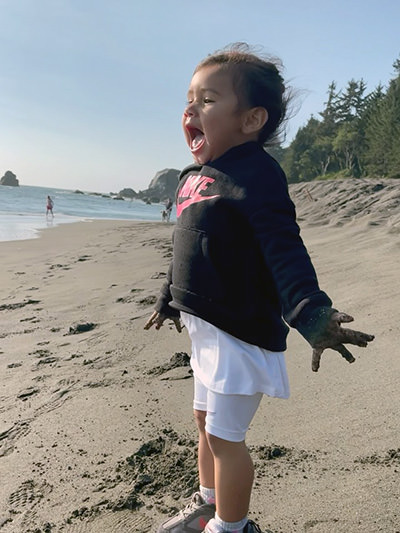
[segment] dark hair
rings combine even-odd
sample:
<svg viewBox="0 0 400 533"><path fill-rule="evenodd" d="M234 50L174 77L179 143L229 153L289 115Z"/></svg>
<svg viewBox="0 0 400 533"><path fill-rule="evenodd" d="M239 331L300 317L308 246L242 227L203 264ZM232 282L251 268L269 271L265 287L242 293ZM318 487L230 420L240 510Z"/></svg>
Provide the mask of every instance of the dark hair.
<svg viewBox="0 0 400 533"><path fill-rule="evenodd" d="M268 119L260 133L258 141L265 146L275 143L279 135L285 118L290 97L287 93L283 78L280 72L282 65L279 59L265 58L265 59L253 52L249 45L245 43L234 43L208 56L197 65L195 73L204 67L218 65L223 70L231 74L234 88L239 100L239 104L244 107L264 107L268 112Z"/></svg>

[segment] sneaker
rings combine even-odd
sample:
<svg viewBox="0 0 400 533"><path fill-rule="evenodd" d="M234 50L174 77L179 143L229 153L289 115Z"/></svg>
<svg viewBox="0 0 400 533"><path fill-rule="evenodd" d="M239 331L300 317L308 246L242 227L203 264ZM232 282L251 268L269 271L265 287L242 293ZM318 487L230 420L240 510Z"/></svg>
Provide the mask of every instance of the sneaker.
<svg viewBox="0 0 400 533"><path fill-rule="evenodd" d="M193 495L189 504L181 511L176 516L169 519L160 526L157 533L199 533L203 532L209 520L214 517L216 510L215 504L206 504L198 491Z"/></svg>
<svg viewBox="0 0 400 533"><path fill-rule="evenodd" d="M251 520L250 519L243 531L243 533L262 533L260 527Z"/></svg>

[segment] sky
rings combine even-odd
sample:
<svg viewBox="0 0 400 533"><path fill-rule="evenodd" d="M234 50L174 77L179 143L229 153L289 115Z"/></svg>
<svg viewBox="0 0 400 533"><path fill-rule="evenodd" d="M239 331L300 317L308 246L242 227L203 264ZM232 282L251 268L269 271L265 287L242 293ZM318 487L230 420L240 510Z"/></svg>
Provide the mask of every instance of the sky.
<svg viewBox="0 0 400 533"><path fill-rule="evenodd" d="M8 169L15 173L21 184L109 193L130 187L137 191L146 189L155 174L165 168L181 169L193 162L181 130L181 118L192 73L198 62L210 53L233 42L243 41L282 60L286 82L296 90L295 113L288 123L286 145L294 137L298 129L323 110L329 84L335 80L338 89L344 89L351 79L364 79L369 93L380 83L385 87L394 76L393 62L400 57L400 0L274 0L21 0L0 0L0 178Z"/></svg>

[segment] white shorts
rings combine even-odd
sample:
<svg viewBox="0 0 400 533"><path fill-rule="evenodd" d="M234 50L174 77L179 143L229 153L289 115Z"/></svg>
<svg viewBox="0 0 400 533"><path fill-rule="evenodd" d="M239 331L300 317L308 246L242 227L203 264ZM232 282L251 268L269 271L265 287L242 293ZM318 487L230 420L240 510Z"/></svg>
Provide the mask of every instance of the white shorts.
<svg viewBox="0 0 400 533"><path fill-rule="evenodd" d="M290 393L284 353L280 352L272 352L263 348L247 343L223 331L198 317L181 312L181 318L187 329L192 342L191 366L195 377L210 390L216 393L232 395L247 395L252 396L259 392L273 397L288 398Z"/></svg>
<svg viewBox="0 0 400 533"><path fill-rule="evenodd" d="M231 442L239 442L244 441L248 429L262 398L263 394L259 393L252 395L244 395L222 394L211 391L204 386L200 380L194 377L194 395L193 408L200 411L206 411L206 428L207 433Z"/></svg>

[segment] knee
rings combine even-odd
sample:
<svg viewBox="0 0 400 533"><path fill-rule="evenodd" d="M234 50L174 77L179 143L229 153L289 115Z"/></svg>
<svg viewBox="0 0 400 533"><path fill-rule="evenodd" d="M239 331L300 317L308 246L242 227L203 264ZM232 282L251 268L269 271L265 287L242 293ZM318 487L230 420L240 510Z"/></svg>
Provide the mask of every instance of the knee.
<svg viewBox="0 0 400 533"><path fill-rule="evenodd" d="M229 442L216 436L209 433L207 433L207 439L209 447L212 452L214 456L218 456L225 451L228 446L229 448Z"/></svg>
<svg viewBox="0 0 400 533"><path fill-rule="evenodd" d="M244 440L239 442L233 441L229 441L216 436L206 432L206 435L209 447L212 453L215 458L230 457L234 457L243 456L243 454L248 454L247 448Z"/></svg>
<svg viewBox="0 0 400 533"><path fill-rule="evenodd" d="M205 432L205 427L206 411L194 410L194 416L198 430L200 431L198 432Z"/></svg>

